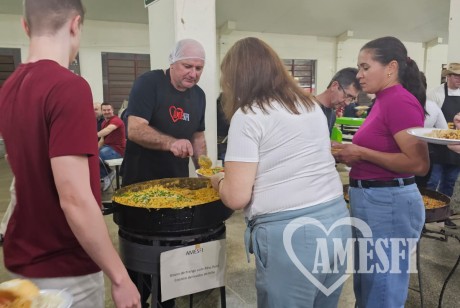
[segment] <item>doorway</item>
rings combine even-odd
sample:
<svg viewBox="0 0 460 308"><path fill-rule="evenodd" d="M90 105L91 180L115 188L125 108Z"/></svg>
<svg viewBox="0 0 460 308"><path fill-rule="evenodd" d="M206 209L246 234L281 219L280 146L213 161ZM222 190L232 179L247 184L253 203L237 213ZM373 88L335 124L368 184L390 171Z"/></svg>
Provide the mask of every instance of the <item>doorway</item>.
<svg viewBox="0 0 460 308"><path fill-rule="evenodd" d="M20 48L0 48L0 88L7 78L12 74L15 69L21 62L21 52Z"/></svg>

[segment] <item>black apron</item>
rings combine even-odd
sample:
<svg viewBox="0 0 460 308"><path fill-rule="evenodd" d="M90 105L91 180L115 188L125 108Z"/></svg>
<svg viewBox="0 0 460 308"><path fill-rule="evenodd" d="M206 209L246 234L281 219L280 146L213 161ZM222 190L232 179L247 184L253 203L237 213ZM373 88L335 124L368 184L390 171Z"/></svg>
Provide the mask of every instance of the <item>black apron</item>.
<svg viewBox="0 0 460 308"><path fill-rule="evenodd" d="M450 164L460 166L460 155L450 150L447 146L443 145L429 144L430 156L432 163L441 164ZM453 119L456 114L460 112L460 96L448 96L448 92L447 83L444 84L445 98L441 109L447 122L450 129L456 129L453 123Z"/></svg>

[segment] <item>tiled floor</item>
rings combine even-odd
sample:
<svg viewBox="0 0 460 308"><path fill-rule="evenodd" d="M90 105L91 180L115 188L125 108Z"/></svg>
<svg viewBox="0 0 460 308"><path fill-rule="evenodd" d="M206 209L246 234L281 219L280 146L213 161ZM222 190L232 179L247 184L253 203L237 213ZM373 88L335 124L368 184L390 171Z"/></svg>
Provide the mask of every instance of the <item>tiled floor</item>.
<svg viewBox="0 0 460 308"><path fill-rule="evenodd" d="M254 258L251 259L251 263L247 263L243 242L243 233L245 229L243 214L237 211L227 222L227 269L226 292L226 303L228 308L247 308L256 307L256 298L254 282ZM445 242L427 238L423 238L421 244L421 256L422 276L424 287L425 307L437 307L438 299L443 282L460 253L460 243L452 238ZM11 174L4 159L0 159L0 215L3 215L9 201L8 189L11 181ZM449 282L444 296L443 307L457 307L460 300L460 293L458 289L460 282L460 273L456 271ZM194 295L194 307L199 308L220 307L219 294L218 290L211 290ZM351 279L347 279L339 303L340 308L354 307L354 300ZM117 228L110 215L105 218L113 242L117 247L118 241ZM419 293L409 290L409 297L406 307L420 307ZM3 265L3 251L0 249L0 282L9 279ZM188 297L184 297L177 300L177 308L189 307ZM110 297L110 286L107 282L106 307L114 307ZM343 180L346 181L347 171L340 165L339 167ZM410 287L419 288L414 274ZM103 195L105 199L110 199L110 192Z"/></svg>

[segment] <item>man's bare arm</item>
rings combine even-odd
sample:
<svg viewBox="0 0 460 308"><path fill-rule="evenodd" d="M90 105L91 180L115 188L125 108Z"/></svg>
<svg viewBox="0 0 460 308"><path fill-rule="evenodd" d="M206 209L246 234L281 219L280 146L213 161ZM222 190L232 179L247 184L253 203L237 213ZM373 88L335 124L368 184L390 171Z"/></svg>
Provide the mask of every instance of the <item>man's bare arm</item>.
<svg viewBox="0 0 460 308"><path fill-rule="evenodd" d="M191 142L186 139L177 139L161 132L150 126L149 125L148 121L140 117L130 115L128 118L128 139L146 148L152 149L154 150L171 151L175 156L183 158L188 157L193 155L193 150Z"/></svg>
<svg viewBox="0 0 460 308"><path fill-rule="evenodd" d="M101 130L97 133L98 137L104 137L108 135L112 132L118 128L117 126L113 124L109 124L108 126Z"/></svg>
<svg viewBox="0 0 460 308"><path fill-rule="evenodd" d="M203 132L195 132L192 137L193 155L192 159L196 169L198 169L199 168L198 159L200 155L207 155L207 149L205 137L205 133Z"/></svg>
<svg viewBox="0 0 460 308"><path fill-rule="evenodd" d="M168 135L162 133L157 130L149 125L148 121L143 118L132 115L128 117L128 139L146 148L157 150L169 151L172 143L176 142L176 139Z"/></svg>
<svg viewBox="0 0 460 308"><path fill-rule="evenodd" d="M100 149L104 144L104 137L101 137L98 142L98 148Z"/></svg>
<svg viewBox="0 0 460 308"><path fill-rule="evenodd" d="M83 248L93 260L111 280L113 287L113 293L120 303L126 301L139 303L139 295L137 289L130 279L125 267L113 246L109 236L108 231L103 218L101 210L95 199L90 186L88 160L87 156L63 156L50 159L55 182L59 196L61 207L72 231Z"/></svg>

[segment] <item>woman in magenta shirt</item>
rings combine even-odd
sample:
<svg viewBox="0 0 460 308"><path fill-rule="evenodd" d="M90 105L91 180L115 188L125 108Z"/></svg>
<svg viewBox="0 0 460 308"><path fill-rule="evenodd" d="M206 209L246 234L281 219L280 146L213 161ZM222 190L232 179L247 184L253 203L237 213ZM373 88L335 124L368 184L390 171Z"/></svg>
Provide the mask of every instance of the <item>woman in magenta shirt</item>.
<svg viewBox="0 0 460 308"><path fill-rule="evenodd" d="M429 164L427 144L406 133L407 128L424 126L424 115L425 91L420 79L420 73L416 63L408 57L406 47L395 37L384 37L369 42L361 48L358 59L359 72L357 76L364 92L376 94L376 100L371 113L355 135L352 144L338 146L341 150L336 158L340 161L352 167L350 173L350 203L352 216L363 221L370 227L372 234L364 237L360 229L354 227L355 243L355 261L354 290L358 307L404 307L409 281L409 267L410 253L420 236L425 218L424 205L419 191L415 183L414 175L424 175L428 172Z"/></svg>

